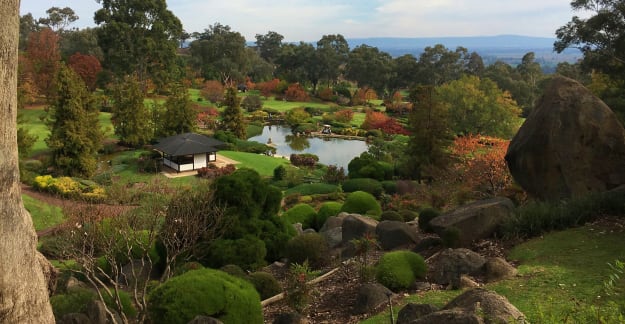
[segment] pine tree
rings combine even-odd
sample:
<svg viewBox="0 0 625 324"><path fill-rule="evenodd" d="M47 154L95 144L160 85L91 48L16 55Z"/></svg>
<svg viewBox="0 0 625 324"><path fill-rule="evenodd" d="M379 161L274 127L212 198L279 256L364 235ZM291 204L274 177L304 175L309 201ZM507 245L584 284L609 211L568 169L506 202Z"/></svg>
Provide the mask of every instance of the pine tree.
<svg viewBox="0 0 625 324"><path fill-rule="evenodd" d="M90 176L95 172L97 165L96 155L101 145L103 137L98 118L99 113L92 96L79 76L69 68L63 65L60 69L54 84L54 93L48 112L48 125L51 132L45 142L52 151L52 163L61 173L73 176Z"/></svg>
<svg viewBox="0 0 625 324"><path fill-rule="evenodd" d="M113 87L112 92L112 96L114 103L111 120L115 129L115 134L119 136L121 142L132 147L136 147L145 144L151 139L153 134L151 126L151 113L145 105L144 100L145 96L140 82L137 77L135 75L125 77L123 80L119 80Z"/></svg>
<svg viewBox="0 0 625 324"><path fill-rule="evenodd" d="M192 132L196 129L197 113L193 107L187 90L182 84L176 84L172 86L172 92L166 101L162 112L160 116L158 131L157 135L164 137L190 132Z"/></svg>
<svg viewBox="0 0 625 324"><path fill-rule="evenodd" d="M226 107L222 114L222 129L232 132L236 136L241 139L245 139L246 135L246 125L244 120L242 111L240 107L240 98L237 97L237 90L231 86L227 91L225 98L223 102Z"/></svg>

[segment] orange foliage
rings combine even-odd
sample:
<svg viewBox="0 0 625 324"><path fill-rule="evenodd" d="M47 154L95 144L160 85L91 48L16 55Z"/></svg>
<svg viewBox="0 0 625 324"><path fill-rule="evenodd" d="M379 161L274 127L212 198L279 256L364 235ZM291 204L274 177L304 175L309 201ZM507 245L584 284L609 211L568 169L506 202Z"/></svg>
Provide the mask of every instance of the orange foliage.
<svg viewBox="0 0 625 324"><path fill-rule="evenodd" d="M206 99L214 103L221 102L224 98L224 93L225 89L220 81L213 80L209 80L205 82L203 87L201 91L202 96Z"/></svg>
<svg viewBox="0 0 625 324"><path fill-rule="evenodd" d="M459 162L456 165L456 169L459 180L466 184L470 189L480 192L484 196L496 196L512 184L512 178L508 169L504 158L510 141L486 136L468 135L470 136L459 137L455 140L452 149L452 153L457 157Z"/></svg>
<svg viewBox="0 0 625 324"><path fill-rule="evenodd" d="M32 32L28 38L27 50L28 60L23 63L31 65L25 69L33 72L30 77L34 82L38 89L40 94L49 95L52 88L53 80L59 68L61 58L59 48L59 36L49 28L45 28L38 32Z"/></svg>
<svg viewBox="0 0 625 324"><path fill-rule="evenodd" d="M286 91L285 92L284 97L287 101L291 101L306 102L310 100L309 96L303 87L298 83L294 83L294 84L289 85Z"/></svg>
<svg viewBox="0 0 625 324"><path fill-rule="evenodd" d="M369 130L372 129L378 129L382 131L387 134L401 134L408 135L408 131L400 124L394 118L390 117L384 113L370 110L366 113L365 120L361 126L361 128Z"/></svg>
<svg viewBox="0 0 625 324"><path fill-rule="evenodd" d="M318 92L318 97L323 100L326 101L330 101L332 100L334 95L332 89L330 88L324 88Z"/></svg>
<svg viewBox="0 0 625 324"><path fill-rule="evenodd" d="M377 100L377 96L376 91L370 88L360 88L352 98L352 104L355 105L361 105L370 101L371 100Z"/></svg>
<svg viewBox="0 0 625 324"><path fill-rule="evenodd" d="M261 95L267 98L273 94L275 94L277 88L280 83L280 79L273 79L273 80L256 84L256 88L260 91Z"/></svg>
<svg viewBox="0 0 625 324"><path fill-rule="evenodd" d="M78 52L69 57L69 67L77 73L82 79L87 87L90 91L94 91L96 89L96 85L97 75L102 69L101 65L99 61L95 56L91 55L85 55Z"/></svg>
<svg viewBox="0 0 625 324"><path fill-rule="evenodd" d="M353 118L355 112L351 109L344 109L334 113L335 120L342 123L346 123L350 122Z"/></svg>

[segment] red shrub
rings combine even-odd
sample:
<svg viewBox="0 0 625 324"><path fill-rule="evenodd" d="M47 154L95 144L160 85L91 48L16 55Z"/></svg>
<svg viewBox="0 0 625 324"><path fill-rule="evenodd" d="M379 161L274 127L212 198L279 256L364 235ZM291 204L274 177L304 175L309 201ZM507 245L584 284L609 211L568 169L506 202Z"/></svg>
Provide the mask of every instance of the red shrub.
<svg viewBox="0 0 625 324"><path fill-rule="evenodd" d="M285 92L284 97L287 101L291 101L306 102L310 100L309 96L303 87L298 83L294 83L294 84L289 85L286 91Z"/></svg>
<svg viewBox="0 0 625 324"><path fill-rule="evenodd" d="M201 168L197 170L198 172L198 176L202 178L209 179L214 179L226 175L232 174L236 169L233 164L229 164L225 166L220 168L215 165L211 163L206 167Z"/></svg>

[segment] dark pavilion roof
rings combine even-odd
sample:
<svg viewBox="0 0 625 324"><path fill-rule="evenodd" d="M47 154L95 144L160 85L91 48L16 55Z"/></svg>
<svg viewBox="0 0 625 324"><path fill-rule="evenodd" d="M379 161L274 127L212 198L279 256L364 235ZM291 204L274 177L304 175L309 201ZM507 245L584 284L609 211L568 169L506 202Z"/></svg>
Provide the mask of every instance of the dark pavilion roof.
<svg viewBox="0 0 625 324"><path fill-rule="evenodd" d="M178 156L211 152L216 152L219 146L223 145L226 143L204 135L193 133L186 133L172 136L159 140L159 143L153 146L154 149L171 156Z"/></svg>

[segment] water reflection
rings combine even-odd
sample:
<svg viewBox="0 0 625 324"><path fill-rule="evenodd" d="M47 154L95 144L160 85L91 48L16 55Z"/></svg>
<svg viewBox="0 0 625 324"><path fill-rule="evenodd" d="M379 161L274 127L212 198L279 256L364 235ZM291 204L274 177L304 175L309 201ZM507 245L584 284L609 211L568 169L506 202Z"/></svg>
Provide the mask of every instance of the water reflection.
<svg viewBox="0 0 625 324"><path fill-rule="evenodd" d="M276 149L276 155L289 156L293 153L299 154L306 153L316 154L319 158L319 162L328 165L335 165L346 168L352 159L368 149L366 142L357 140L350 140L334 138L311 138L304 136L294 136L288 126L264 126L262 134L251 138L249 140L267 144L270 138L272 144Z"/></svg>

